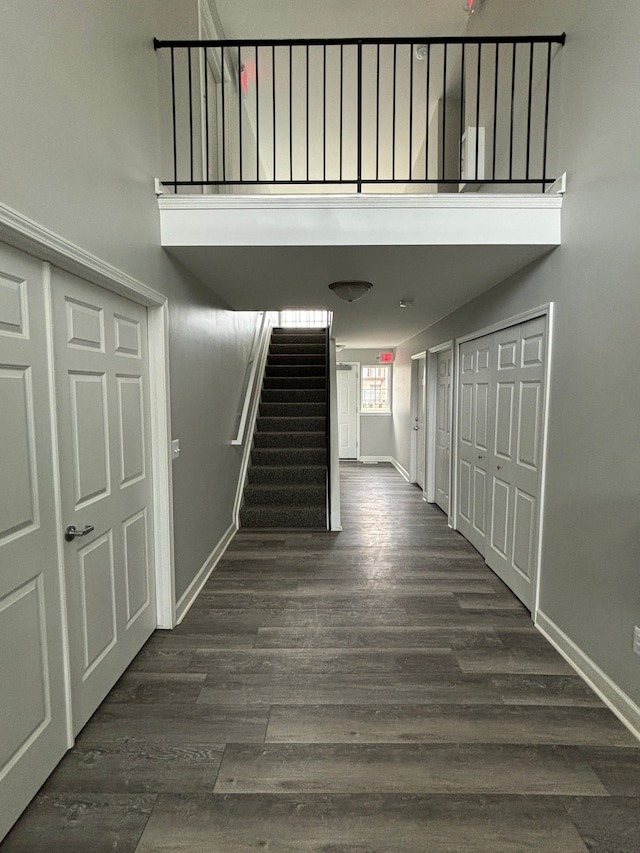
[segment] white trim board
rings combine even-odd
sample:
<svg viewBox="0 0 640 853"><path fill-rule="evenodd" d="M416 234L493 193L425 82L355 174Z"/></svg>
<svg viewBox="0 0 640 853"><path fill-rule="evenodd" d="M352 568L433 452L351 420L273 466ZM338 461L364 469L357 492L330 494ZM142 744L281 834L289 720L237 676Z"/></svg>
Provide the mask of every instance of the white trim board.
<svg viewBox="0 0 640 853"><path fill-rule="evenodd" d="M238 525L233 521L180 598L176 606L176 625L180 624L192 606L238 530Z"/></svg>
<svg viewBox="0 0 640 853"><path fill-rule="evenodd" d="M610 679L608 675L593 662L579 646L575 643L548 617L542 611L538 610L535 622L536 627L543 635L614 713L636 738L640 739L640 707Z"/></svg>
<svg viewBox="0 0 640 853"><path fill-rule="evenodd" d="M391 463L392 463L392 456L360 456L358 461L364 464Z"/></svg>

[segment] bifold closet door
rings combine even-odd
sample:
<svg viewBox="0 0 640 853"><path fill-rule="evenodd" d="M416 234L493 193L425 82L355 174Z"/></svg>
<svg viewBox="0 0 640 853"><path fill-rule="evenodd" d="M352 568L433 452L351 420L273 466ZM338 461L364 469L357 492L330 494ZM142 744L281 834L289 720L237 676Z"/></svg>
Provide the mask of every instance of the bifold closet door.
<svg viewBox="0 0 640 853"><path fill-rule="evenodd" d="M446 349L436 354L437 378L436 421L435 487L435 501L445 513L449 514L450 496L450 467L451 445L451 393L452 371L452 349Z"/></svg>
<svg viewBox="0 0 640 853"><path fill-rule="evenodd" d="M80 730L156 627L152 535L153 512L150 449L147 325L147 309L68 274L54 270L53 287L54 348L58 411L62 516L64 528L75 527L75 536L64 544L73 722L74 733Z"/></svg>
<svg viewBox="0 0 640 853"><path fill-rule="evenodd" d="M32 257L0 244L0 782L0 840L49 775L67 748L63 636L56 514L48 368L45 280L45 265Z"/></svg>
<svg viewBox="0 0 640 853"><path fill-rule="evenodd" d="M493 338L493 364L491 388L492 452L489 468L489 489L488 504L490 511L485 557L488 564L531 611L534 601L538 544L540 491L546 343L546 318L539 318L495 334Z"/></svg>
<svg viewBox="0 0 640 853"><path fill-rule="evenodd" d="M458 493L458 529L485 558L487 563L530 610L534 603L538 544L543 420L545 392L546 318L541 317L462 344L460 350L457 489Z"/></svg>
<svg viewBox="0 0 640 853"><path fill-rule="evenodd" d="M491 372L491 340L489 336L463 343L460 348L458 450L458 472L457 483L458 505L458 529L484 557L488 517L487 497L488 493L488 464L490 436L489 407Z"/></svg>

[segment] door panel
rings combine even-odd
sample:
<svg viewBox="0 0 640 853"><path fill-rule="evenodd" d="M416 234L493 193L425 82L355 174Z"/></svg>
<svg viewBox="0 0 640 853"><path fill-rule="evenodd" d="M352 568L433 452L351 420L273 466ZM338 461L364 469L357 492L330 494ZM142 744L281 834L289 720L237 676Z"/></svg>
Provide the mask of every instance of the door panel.
<svg viewBox="0 0 640 853"><path fill-rule="evenodd" d="M74 525L79 532L92 525L94 530L64 545L70 634L70 658L73 723L75 732L80 730L152 632L156 624L151 543L152 491L148 441L149 420L146 309L65 273L56 271L53 292L56 385L58 390L59 447L61 463L61 485L64 526Z"/></svg>
<svg viewBox="0 0 640 853"><path fill-rule="evenodd" d="M458 504L458 528L484 556L488 564L529 609L533 607L536 569L543 417L545 386L546 318L539 318L463 344L460 349Z"/></svg>
<svg viewBox="0 0 640 853"><path fill-rule="evenodd" d="M357 435L359 412L358 389L358 372L356 363L338 365L336 373L337 382L338 416L339 458L354 459L358 457Z"/></svg>
<svg viewBox="0 0 640 853"><path fill-rule="evenodd" d="M44 276L44 265L32 257L5 246L0 247L0 447L0 687L0 838L5 834L64 754L67 746L63 644L60 599L60 571L57 558L57 537L51 431Z"/></svg>
<svg viewBox="0 0 640 853"><path fill-rule="evenodd" d="M450 484L451 412L452 348L437 353L437 382L436 411L435 501L445 513L449 514L450 498ZM467 422L467 437L471 434L469 425Z"/></svg>
<svg viewBox="0 0 640 853"><path fill-rule="evenodd" d="M460 503L458 509L458 529L484 556L487 525L486 508L490 498L487 494L488 485L487 466L489 452L488 448L491 432L489 397L491 368L491 349L485 338L463 343L460 348L460 368L459 401L460 420L459 427L458 481L469 481L468 493L469 499L468 513L462 513Z"/></svg>
<svg viewBox="0 0 640 853"><path fill-rule="evenodd" d="M485 555L489 565L529 609L533 608L537 543L544 389L545 318L539 318L492 335L499 357L495 376L496 398L496 435L494 455L490 466L494 484L494 499L491 511L491 536ZM508 484L508 499L505 487L498 487L498 481Z"/></svg>

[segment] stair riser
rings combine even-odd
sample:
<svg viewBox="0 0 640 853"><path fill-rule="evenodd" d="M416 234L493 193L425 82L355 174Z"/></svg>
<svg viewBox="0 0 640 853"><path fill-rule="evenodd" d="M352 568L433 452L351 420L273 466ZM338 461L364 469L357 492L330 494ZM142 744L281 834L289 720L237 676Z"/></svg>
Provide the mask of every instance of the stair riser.
<svg viewBox="0 0 640 853"><path fill-rule="evenodd" d="M326 419L321 417L298 418L278 417L264 417L260 416L257 421L257 432L309 432L326 431Z"/></svg>
<svg viewBox="0 0 640 853"><path fill-rule="evenodd" d="M266 418L276 418L289 417L298 418L313 417L326 418L326 403L270 403L262 402L259 408L259 416Z"/></svg>

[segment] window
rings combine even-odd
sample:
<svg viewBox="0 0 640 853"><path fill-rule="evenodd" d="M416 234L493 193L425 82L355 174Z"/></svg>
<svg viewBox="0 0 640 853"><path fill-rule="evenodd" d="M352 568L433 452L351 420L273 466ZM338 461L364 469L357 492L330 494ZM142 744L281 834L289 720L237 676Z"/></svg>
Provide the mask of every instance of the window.
<svg viewBox="0 0 640 853"><path fill-rule="evenodd" d="M320 310L284 310L280 312L279 322L281 327L288 328L292 328L301 327L305 328L318 327L327 328L330 324L331 312Z"/></svg>
<svg viewBox="0 0 640 853"><path fill-rule="evenodd" d="M391 413L391 405L390 389L391 381L391 366L366 366L362 367L361 386L361 413Z"/></svg>

